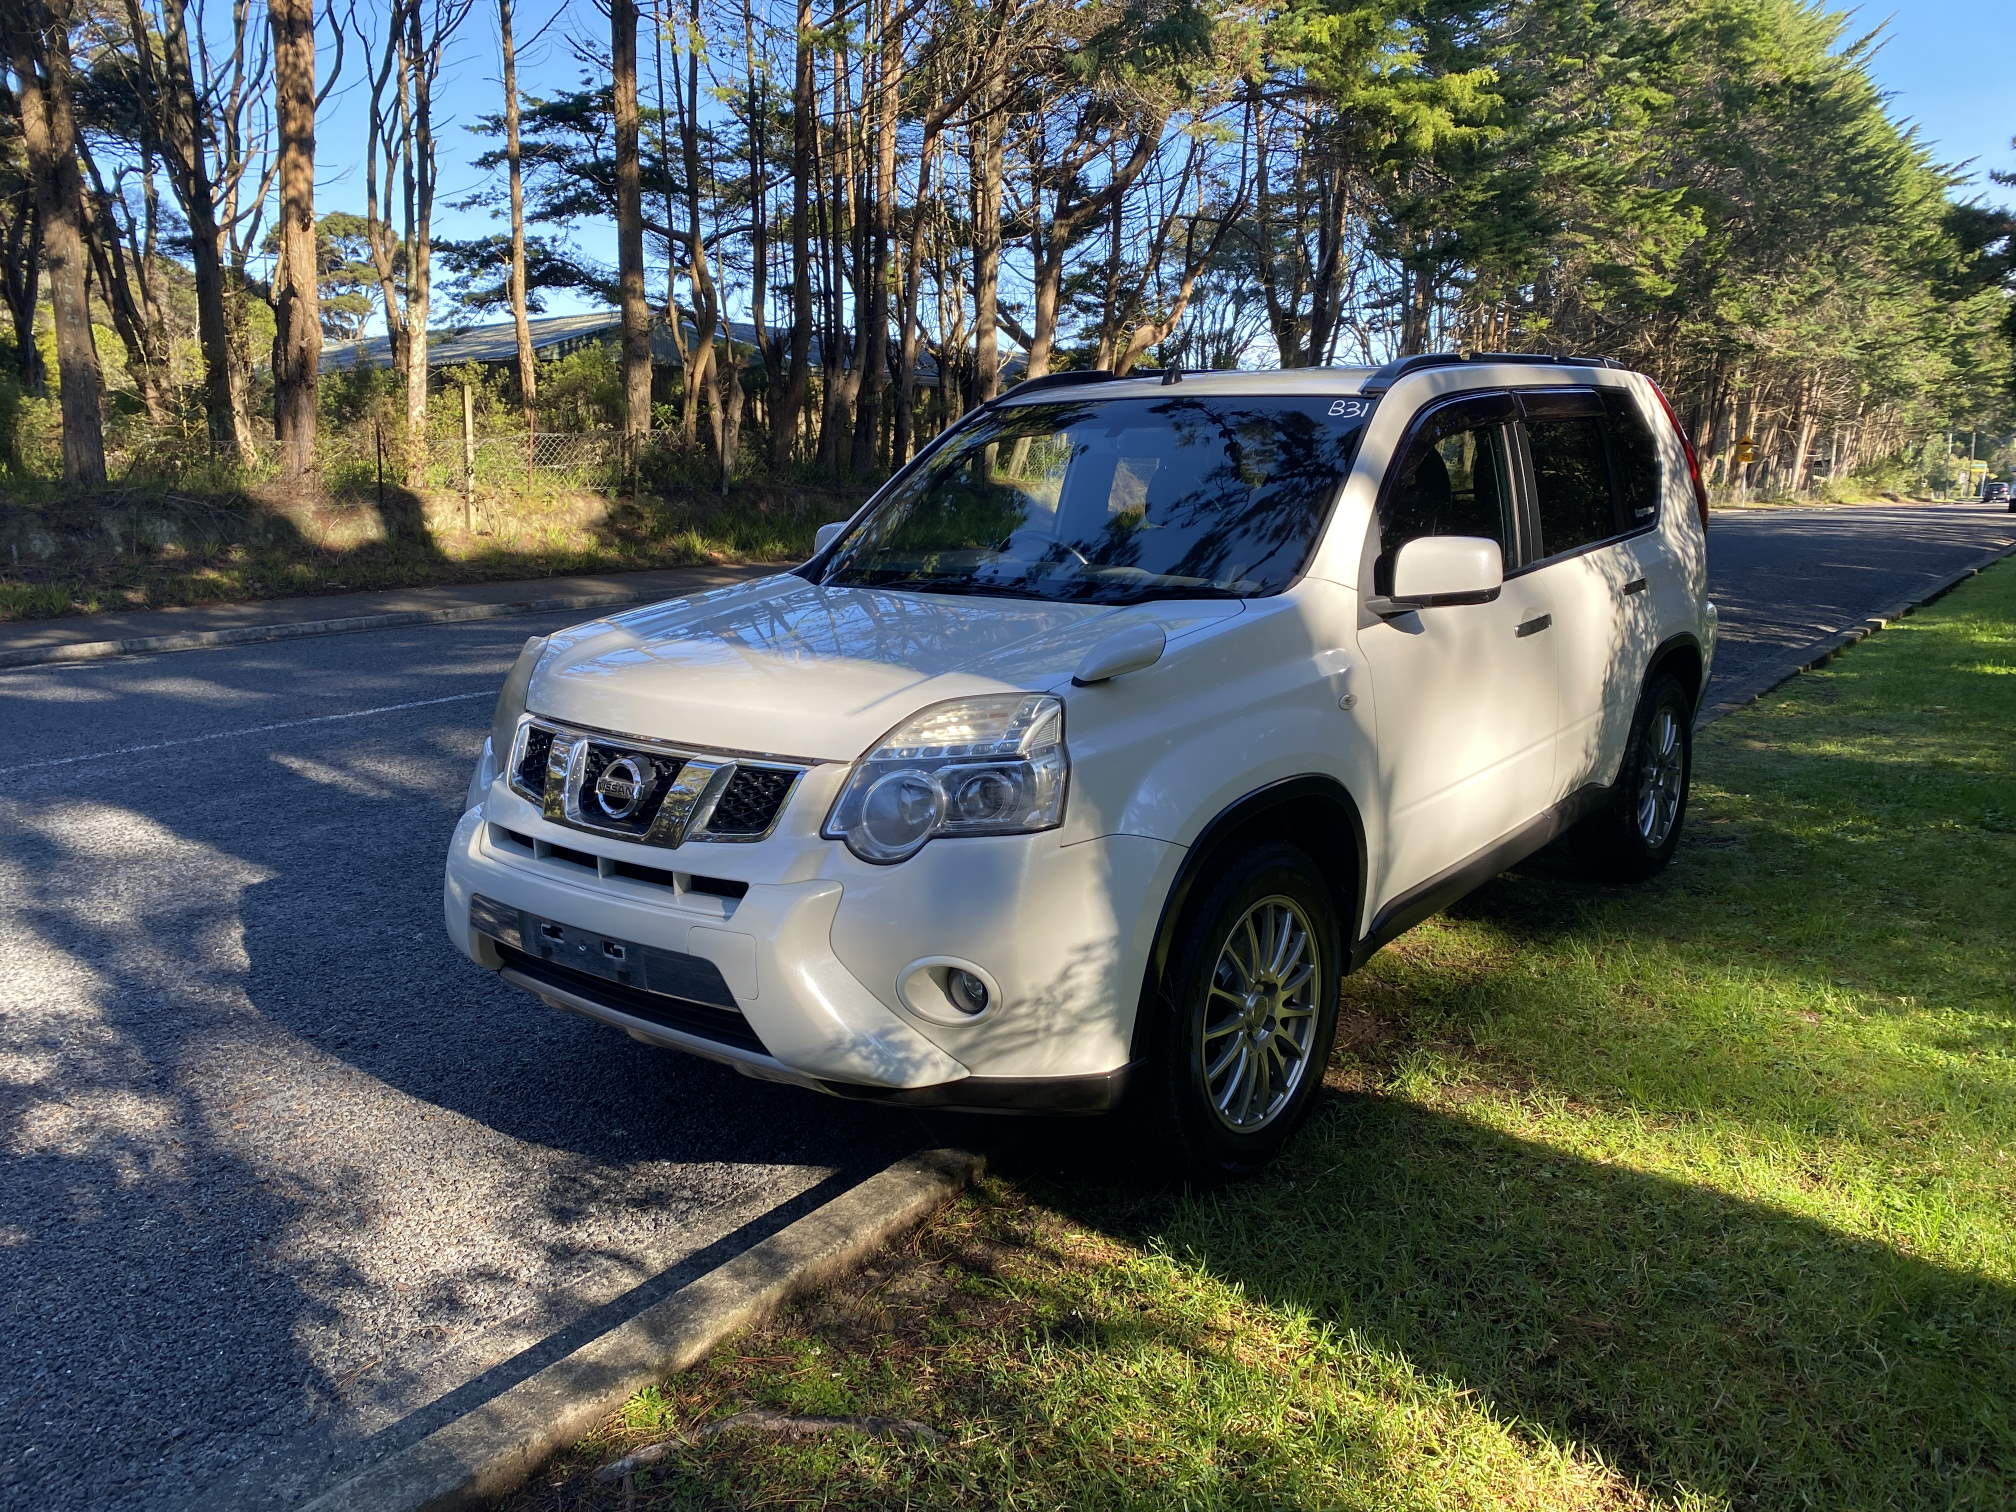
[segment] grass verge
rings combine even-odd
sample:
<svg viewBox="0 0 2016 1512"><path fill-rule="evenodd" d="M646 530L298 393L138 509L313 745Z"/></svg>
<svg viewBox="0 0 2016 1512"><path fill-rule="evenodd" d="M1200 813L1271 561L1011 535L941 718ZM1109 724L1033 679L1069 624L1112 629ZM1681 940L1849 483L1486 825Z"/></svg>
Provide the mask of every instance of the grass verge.
<svg viewBox="0 0 2016 1512"><path fill-rule="evenodd" d="M1780 495L1739 499L1732 495L1714 497L1712 507L1717 510L1843 509L1905 505L1922 505L1946 502L1970 502L1965 500L1939 500L1882 492L1843 491L1821 489L1802 495Z"/></svg>
<svg viewBox="0 0 2016 1512"><path fill-rule="evenodd" d="M241 490L213 497L118 490L93 499L60 497L0 507L0 622L185 605L721 562L799 561L809 554L817 525L852 514L868 490L749 484L727 501L705 494L627 499L580 491L482 495L468 509L460 495L418 495L392 489L385 498L294 497L278 491Z"/></svg>
<svg viewBox="0 0 2016 1512"><path fill-rule="evenodd" d="M511 1501L511 1510L766 1506L1061 1508L1994 1508L2016 1506L2016 904L2016 568L2001 567L1702 735L1689 843L1664 878L1636 891L1592 888L1532 865L1395 944L1346 985L1344 1029L1318 1119L1265 1179L1203 1195L1111 1186L1094 1131L993 1127L997 1178L856 1278L632 1403ZM696 1430L750 1406L798 1413L916 1418L945 1434L942 1444ZM616 1485L587 1473L637 1445L674 1436L682 1447Z"/></svg>

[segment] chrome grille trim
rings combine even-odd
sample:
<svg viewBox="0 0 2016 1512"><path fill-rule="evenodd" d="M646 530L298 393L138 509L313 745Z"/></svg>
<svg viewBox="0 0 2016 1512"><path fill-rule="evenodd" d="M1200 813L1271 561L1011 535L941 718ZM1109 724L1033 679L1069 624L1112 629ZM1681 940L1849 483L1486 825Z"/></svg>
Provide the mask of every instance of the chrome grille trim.
<svg viewBox="0 0 2016 1512"><path fill-rule="evenodd" d="M514 792L538 806L548 822L593 834L670 849L690 840L720 843L754 843L772 834L805 771L819 761L746 755L563 724L540 716L521 714L515 732L505 780ZM679 763L649 822L642 831L598 822L586 803L587 764L591 747L617 747L625 752ZM787 774L788 780L761 830L713 834L707 824L737 775L744 768ZM523 769L528 739L535 730L551 738L543 785L537 792L528 787Z"/></svg>

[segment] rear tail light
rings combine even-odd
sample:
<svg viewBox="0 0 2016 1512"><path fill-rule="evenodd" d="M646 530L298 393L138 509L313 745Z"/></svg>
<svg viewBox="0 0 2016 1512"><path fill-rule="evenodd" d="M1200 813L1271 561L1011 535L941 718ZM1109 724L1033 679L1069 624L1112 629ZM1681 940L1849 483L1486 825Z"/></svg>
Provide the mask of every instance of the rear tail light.
<svg viewBox="0 0 2016 1512"><path fill-rule="evenodd" d="M1709 523L1709 503L1697 453L1690 436L1679 420L1670 402L1658 384L1654 382L1650 385L1674 431L1682 444L1701 525L1705 533Z"/></svg>

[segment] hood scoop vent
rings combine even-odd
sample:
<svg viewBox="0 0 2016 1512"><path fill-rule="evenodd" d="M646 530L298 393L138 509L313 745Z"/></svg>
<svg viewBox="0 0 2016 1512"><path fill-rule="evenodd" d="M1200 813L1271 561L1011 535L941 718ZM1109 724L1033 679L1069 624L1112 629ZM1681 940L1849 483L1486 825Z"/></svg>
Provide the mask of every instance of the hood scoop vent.
<svg viewBox="0 0 2016 1512"><path fill-rule="evenodd" d="M1095 644L1079 663L1072 678L1074 685L1085 686L1109 680L1153 665L1160 660L1166 648L1166 633L1159 624L1137 623L1117 631Z"/></svg>

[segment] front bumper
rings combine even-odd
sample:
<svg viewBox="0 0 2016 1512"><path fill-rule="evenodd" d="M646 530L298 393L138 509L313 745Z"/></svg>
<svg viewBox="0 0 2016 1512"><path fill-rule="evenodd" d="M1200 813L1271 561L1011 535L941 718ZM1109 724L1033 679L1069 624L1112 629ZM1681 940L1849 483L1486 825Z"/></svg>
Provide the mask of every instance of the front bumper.
<svg viewBox="0 0 2016 1512"><path fill-rule="evenodd" d="M463 954L547 1002L619 1029L637 1040L727 1063L746 1074L846 1097L909 1106L1041 1112L1095 1112L1114 1105L1123 1090L1134 1011L1159 900L1181 851L1160 842L1123 837L1059 847L1052 836L937 843L900 868L860 868L861 876L749 882L738 898L658 887L550 860L499 843L480 805L463 814L449 849L444 896L445 924ZM652 1012L649 1000L543 966L471 924L471 906L479 897L512 910L708 963L728 990L747 1035L698 1032L677 1013ZM978 960L1002 988L996 1007L971 1024L941 1024L914 1013L896 988L903 963L943 954ZM688 846L653 859L721 870L764 847ZM849 864L840 848L819 840L816 858L845 873ZM800 875L791 868L749 867L754 875ZM570 834L564 842L579 855L589 842ZM591 854L633 854L619 843Z"/></svg>

